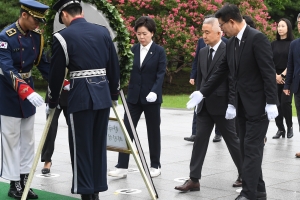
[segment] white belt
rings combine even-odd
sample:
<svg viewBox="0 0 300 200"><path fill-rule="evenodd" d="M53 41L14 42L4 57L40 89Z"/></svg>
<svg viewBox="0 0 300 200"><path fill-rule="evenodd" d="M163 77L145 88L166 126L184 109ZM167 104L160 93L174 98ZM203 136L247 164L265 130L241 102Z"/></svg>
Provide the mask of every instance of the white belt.
<svg viewBox="0 0 300 200"><path fill-rule="evenodd" d="M18 73L21 77L22 79L26 79L30 78L32 74L30 70L29 72L23 73ZM0 75L4 75L4 74L1 68L0 69Z"/></svg>
<svg viewBox="0 0 300 200"><path fill-rule="evenodd" d="M93 70L86 70L74 71L70 72L70 79L81 78L91 77L100 76L105 76L106 74L106 69L95 69Z"/></svg>
<svg viewBox="0 0 300 200"><path fill-rule="evenodd" d="M27 79L31 77L31 71L24 73L19 73L19 75L20 75L22 79Z"/></svg>

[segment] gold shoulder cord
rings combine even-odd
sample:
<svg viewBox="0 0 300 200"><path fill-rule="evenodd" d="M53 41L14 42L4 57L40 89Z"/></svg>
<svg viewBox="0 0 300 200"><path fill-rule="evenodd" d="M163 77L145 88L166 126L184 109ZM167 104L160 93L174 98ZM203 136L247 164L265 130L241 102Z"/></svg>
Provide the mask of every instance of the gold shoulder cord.
<svg viewBox="0 0 300 200"><path fill-rule="evenodd" d="M36 66L38 66L40 62L42 56L44 45L44 38L42 34L41 33L41 37L40 50L38 58L34 64Z"/></svg>

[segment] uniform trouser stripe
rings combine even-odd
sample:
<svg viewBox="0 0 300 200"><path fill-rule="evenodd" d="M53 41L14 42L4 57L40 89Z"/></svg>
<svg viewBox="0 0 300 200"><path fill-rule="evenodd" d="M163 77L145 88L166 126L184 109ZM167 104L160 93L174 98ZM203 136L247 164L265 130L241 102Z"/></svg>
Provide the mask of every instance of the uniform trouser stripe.
<svg viewBox="0 0 300 200"><path fill-rule="evenodd" d="M77 177L78 177L77 174L77 168L76 151L76 144L75 129L74 124L73 115L71 112L70 117L70 122L72 135L73 141L73 152L74 150L73 159L73 179L74 184L73 189L74 187L74 192L76 195L78 186Z"/></svg>

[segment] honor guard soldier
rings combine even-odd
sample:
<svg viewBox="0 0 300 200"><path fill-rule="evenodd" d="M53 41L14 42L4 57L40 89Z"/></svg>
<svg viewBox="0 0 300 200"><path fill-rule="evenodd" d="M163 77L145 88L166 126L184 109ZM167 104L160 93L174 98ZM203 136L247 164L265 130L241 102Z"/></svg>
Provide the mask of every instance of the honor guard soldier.
<svg viewBox="0 0 300 200"><path fill-rule="evenodd" d="M43 76L47 81L50 64L47 62L43 52L44 41L41 32L38 28L40 22L45 23L45 13L48 8L48 6L33 0L20 0L21 9L19 19L14 23L5 28L0 34L0 104L2 144L2 153L1 164L2 168L0 172L1 177L10 181L10 188L7 196L15 198L21 198L28 175L31 169L34 157L34 120L36 111L36 107L41 106L44 102L42 97L34 91L34 87L31 70L35 65L39 70ZM36 199L39 197L30 189L28 196L29 199Z"/></svg>
<svg viewBox="0 0 300 200"><path fill-rule="evenodd" d="M99 199L99 192L107 191L107 168L106 145L107 129L110 111L110 106L118 100L120 71L118 57L108 29L100 25L90 23L85 20L82 15L82 8L80 4L81 0L58 0L52 8L58 12L59 22L65 24L66 28L54 34L53 40L51 64L49 78L49 110L57 106L59 98L59 94L63 84L66 66L70 73L70 89L68 99L69 141L73 175L72 187L71 192L75 194L81 194L81 198L89 200L94 199Z"/></svg>

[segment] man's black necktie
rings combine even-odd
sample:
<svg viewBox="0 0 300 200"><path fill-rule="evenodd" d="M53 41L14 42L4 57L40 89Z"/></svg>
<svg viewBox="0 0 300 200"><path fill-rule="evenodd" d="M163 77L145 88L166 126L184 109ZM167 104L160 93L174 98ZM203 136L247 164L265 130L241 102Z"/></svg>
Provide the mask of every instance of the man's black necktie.
<svg viewBox="0 0 300 200"><path fill-rule="evenodd" d="M239 45L239 40L236 36L235 39L235 57L236 69L238 67L239 53L240 43Z"/></svg>
<svg viewBox="0 0 300 200"><path fill-rule="evenodd" d="M210 48L208 59L207 64L207 71L209 71L209 68L212 61L212 54L214 50L213 48Z"/></svg>

